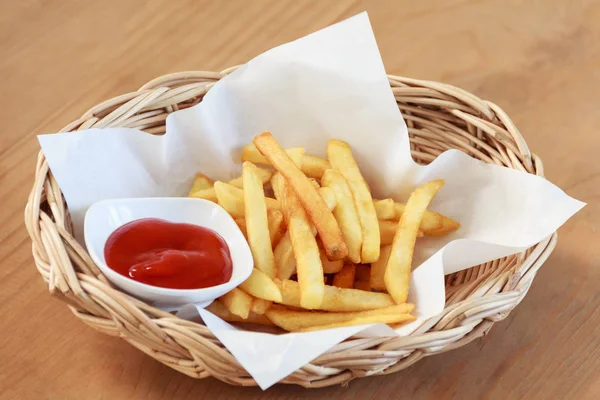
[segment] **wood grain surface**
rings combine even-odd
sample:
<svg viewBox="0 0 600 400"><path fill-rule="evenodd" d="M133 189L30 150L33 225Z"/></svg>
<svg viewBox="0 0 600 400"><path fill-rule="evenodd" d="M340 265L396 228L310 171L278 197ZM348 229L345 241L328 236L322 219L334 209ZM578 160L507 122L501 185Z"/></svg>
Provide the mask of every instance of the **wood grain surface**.
<svg viewBox="0 0 600 400"><path fill-rule="evenodd" d="M600 253L596 246L600 241L600 167L598 161L600 146L600 1L551 0L527 1L487 0L391 1L225 0L132 0L126 1L28 0L0 2L0 198L0 399L289 399L304 398L377 399L400 398L425 399L534 399L599 399L600 395ZM264 392L257 388L230 387L214 379L194 380L158 363L121 340L97 333L72 316L66 306L50 296L32 261L30 241L23 225L23 210L32 181L38 144L34 135L56 131L102 100L136 89L151 78L171 72L187 70L218 70L242 63L268 49L336 22L363 10L368 10L388 73L447 82L496 102L510 114L533 150L543 158L548 179L589 205L560 230L558 247L539 273L525 301L504 321L497 324L487 336L463 348L425 359L401 373L353 381L346 387L339 386L315 390L279 385Z"/></svg>

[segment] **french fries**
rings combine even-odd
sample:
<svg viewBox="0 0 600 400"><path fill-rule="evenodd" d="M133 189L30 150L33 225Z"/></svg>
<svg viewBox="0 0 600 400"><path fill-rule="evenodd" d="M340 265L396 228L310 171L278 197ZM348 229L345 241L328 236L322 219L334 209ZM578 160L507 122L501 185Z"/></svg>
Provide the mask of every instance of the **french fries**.
<svg viewBox="0 0 600 400"><path fill-rule="evenodd" d="M337 205L337 200L335 192L330 188L328 187L320 187L319 189L318 187L318 192L321 197L325 202L329 210L334 211Z"/></svg>
<svg viewBox="0 0 600 400"><path fill-rule="evenodd" d="M246 229L248 238L248 242L251 249L255 267L270 277L275 278L275 264L271 241L267 216L267 208L264 195L263 187L255 165L249 162L244 162L243 167L244 200L245 210Z"/></svg>
<svg viewBox="0 0 600 400"><path fill-rule="evenodd" d="M301 168L305 175L311 178L317 179L321 179L323 174L326 170L332 168L328 161L321 158L309 155L304 154L302 158L302 164Z"/></svg>
<svg viewBox="0 0 600 400"><path fill-rule="evenodd" d="M269 170L262 168L258 168L257 166L256 171L256 172L260 179L263 185L269 182L273 174L273 172ZM243 188L243 176L241 176L229 181L228 184L239 188Z"/></svg>
<svg viewBox="0 0 600 400"><path fill-rule="evenodd" d="M317 190L321 187L319 182L315 179L313 178L309 178L309 180Z"/></svg>
<svg viewBox="0 0 600 400"><path fill-rule="evenodd" d="M389 245L382 248L380 254L380 258L375 262L371 264L370 275L370 285L373 290L378 290L382 291L386 289L384 277L385 277L385 271L392 247L393 246Z"/></svg>
<svg viewBox="0 0 600 400"><path fill-rule="evenodd" d="M188 197L203 198L215 202L217 201L216 193L214 189L214 182L209 178L202 174L197 174L189 193ZM263 184L267 183L271 178L272 172L266 169L258 168L259 175ZM227 182L231 185L239 188L243 188L243 183L242 176Z"/></svg>
<svg viewBox="0 0 600 400"><path fill-rule="evenodd" d="M234 288L229 292L220 297L219 301L220 300L223 304L231 313L240 317L243 319L247 319L248 318L252 302L252 296L237 288Z"/></svg>
<svg viewBox="0 0 600 400"><path fill-rule="evenodd" d="M257 298L270 301L282 302L282 294L277 284L266 274L257 268L253 268L251 275L238 287L247 293Z"/></svg>
<svg viewBox="0 0 600 400"><path fill-rule="evenodd" d="M328 260L326 255L323 249L321 247L320 250L320 254L321 262L323 267L323 271L325 274L336 273L340 271L344 265L343 260L339 260L333 261Z"/></svg>
<svg viewBox="0 0 600 400"><path fill-rule="evenodd" d="M214 189L216 193L216 197L219 204L230 214L235 217L245 217L244 190L218 180L214 185ZM263 197L267 207L267 209L274 210L280 210L280 205L278 201L274 199L266 197Z"/></svg>
<svg viewBox="0 0 600 400"><path fill-rule="evenodd" d="M361 260L361 251L363 240L363 234L361 225L354 201L353 195L347 182L340 172L328 168L322 175L322 182L326 188L330 188L334 193L336 201L336 206L333 210L334 215L339 225L348 249L348 258L353 262L358 264Z"/></svg>
<svg viewBox="0 0 600 400"><path fill-rule="evenodd" d="M356 318L338 323L319 326L314 326L299 330L299 332L306 332L326 329L330 329L348 326L362 325L378 323L395 324L410 322L415 320L416 318L409 314L381 314L379 315L375 315Z"/></svg>
<svg viewBox="0 0 600 400"><path fill-rule="evenodd" d="M269 160L263 156L254 144L247 144L242 150L242 157L241 155L242 162L248 161L254 164L265 165L271 165ZM302 162L305 150L301 147L296 148L292 148L284 150L290 158L295 161L297 165L300 165L300 162Z"/></svg>
<svg viewBox="0 0 600 400"><path fill-rule="evenodd" d="M248 239L246 227L246 223L245 218L239 217L238 217L234 219L239 228L246 239L247 240Z"/></svg>
<svg viewBox="0 0 600 400"><path fill-rule="evenodd" d="M321 304L323 299L324 285L323 269L321 264L319 250L306 213L294 191L290 186L284 183L283 186L283 209L288 217L288 226L294 254L296 261L296 269L301 292L301 299L300 303L303 308L310 309L317 309Z"/></svg>
<svg viewBox="0 0 600 400"><path fill-rule="evenodd" d="M288 279L296 273L296 262L293 251L291 239L288 230L277 244L274 251L274 254L277 272L277 277L282 280ZM316 236L316 229L311 226L311 233ZM285 218L285 212L284 214L284 220Z"/></svg>
<svg viewBox="0 0 600 400"><path fill-rule="evenodd" d="M277 277L281 280L289 279L296 272L296 261L294 257L293 249L290 235L288 230L280 241L274 251L274 254L277 272Z"/></svg>
<svg viewBox="0 0 600 400"><path fill-rule="evenodd" d="M218 301L213 301L206 309L220 318L226 321L231 322L237 322L250 323L268 326L272 326L274 325L266 316L257 314L253 312L249 312L247 318L243 318L231 313L228 309L222 302Z"/></svg>
<svg viewBox="0 0 600 400"><path fill-rule="evenodd" d="M354 284L356 268L355 264L348 264L343 266L343 267L339 272L334 275L333 282L333 286L341 288L353 288Z"/></svg>
<svg viewBox="0 0 600 400"><path fill-rule="evenodd" d="M367 292L361 290L346 288L341 288L325 285L323 300L319 308L321 310L338 312L361 311L388 307L396 304L393 299L388 293ZM276 282L280 288L282 295L282 302L277 302L287 306L300 307L300 288L298 282L288 280Z"/></svg>
<svg viewBox="0 0 600 400"><path fill-rule="evenodd" d="M384 277L386 289L398 304L405 303L408 295L413 252L420 224L427 207L437 192L444 184L444 180L437 180L428 182L418 188L412 193L402 214L397 231L394 238Z"/></svg>
<svg viewBox="0 0 600 400"><path fill-rule="evenodd" d="M254 267L248 279L206 308L224 320L231 322L244 322L278 327L291 332L301 332L370 323L402 324L416 319L411 315L415 305L407 304L413 253L419 236L441 236L460 228L458 221L426 209L444 181L431 181L417 188L405 204L386 199L372 199L370 191L347 143L331 139L326 147L327 160L309 155L300 147L283 150L269 132L263 132L242 150L242 175L226 183L212 180L201 173L195 176L189 196L217 202L231 215L247 240L254 260ZM263 169L253 164L269 165Z"/></svg>
<svg viewBox="0 0 600 400"><path fill-rule="evenodd" d="M258 314L264 314L270 307L272 305L272 301L270 301L258 298L254 298L251 305L250 311L255 313Z"/></svg>
<svg viewBox="0 0 600 400"><path fill-rule="evenodd" d="M391 245L398 226L398 222L396 221L380 220L378 221L380 233L380 242L381 246Z"/></svg>
<svg viewBox="0 0 600 400"><path fill-rule="evenodd" d="M433 211L426 210L419 226L424 235L428 236L439 237L458 229L460 225L457 221ZM402 216L407 205L399 203L395 203L395 208L398 219Z"/></svg>
<svg viewBox="0 0 600 400"><path fill-rule="evenodd" d="M215 182L214 189L218 203L230 214L235 217L244 217L245 213L243 197L242 196L241 200L237 193L238 188L227 184L223 182L219 181Z"/></svg>
<svg viewBox="0 0 600 400"><path fill-rule="evenodd" d="M213 187L212 187L204 189L198 190L194 192L190 192L189 197L195 198L199 198L211 201L213 202L217 202L217 198L215 188Z"/></svg>
<svg viewBox="0 0 600 400"><path fill-rule="evenodd" d="M395 235L399 224L398 221L390 220L380 220L378 221L380 232L380 236L381 246L386 246L392 244ZM420 228L417 233L417 238L425 236L423 232Z"/></svg>
<svg viewBox="0 0 600 400"><path fill-rule="evenodd" d="M317 190L318 193L325 203L330 211L334 210L337 204L336 196L334 192L331 188L327 187L317 187L314 183L313 185ZM281 202L281 194L283 179L279 173L275 173L271 181L274 193L276 198Z"/></svg>
<svg viewBox="0 0 600 400"><path fill-rule="evenodd" d="M420 231L426 236L438 237L447 234L460 228L460 223L448 217L433 211L427 210L423 216L420 226ZM386 211L383 211L381 202L387 202L391 199L386 199L382 200L374 200L374 204L379 220L398 220L403 213L406 206L405 204L394 202L394 218L385 218L390 215L388 205L386 205Z"/></svg>
<svg viewBox="0 0 600 400"><path fill-rule="evenodd" d="M204 175L200 173L198 173L195 177L191 188L189 192L189 196L198 191L212 188L214 183L211 179Z"/></svg>
<svg viewBox="0 0 600 400"><path fill-rule="evenodd" d="M284 150L296 163L307 177L317 179L321 179L323 172L331 167L328 161L318 157L304 154L304 148L291 148ZM270 165L270 163L258 150L254 144L247 144L242 151L242 161L249 161L255 164Z"/></svg>
<svg viewBox="0 0 600 400"><path fill-rule="evenodd" d="M388 315L404 315L408 314L414 310L414 304L404 304L366 311L344 312L334 313L329 312L301 311L293 311L275 308L269 309L265 314L274 324L288 331L293 332L299 331L313 327L344 323L358 318Z"/></svg>
<svg viewBox="0 0 600 400"><path fill-rule="evenodd" d="M285 233L285 227L283 223L283 213L278 210L268 210L267 215L268 225L272 248L274 248L283 236Z"/></svg>
<svg viewBox="0 0 600 400"><path fill-rule="evenodd" d="M361 263L370 263L375 261L379 258L380 246L380 239L378 222L369 187L365 181L354 159L349 145L343 141L335 140L329 140L327 146L327 154L329 161L333 168L339 171L346 180L352 192L362 228L363 240L361 251Z"/></svg>
<svg viewBox="0 0 600 400"><path fill-rule="evenodd" d="M374 200L373 202L377 216L378 220L387 220L398 219L397 214L395 206L394 200L390 198L386 199L380 200Z"/></svg>
<svg viewBox="0 0 600 400"><path fill-rule="evenodd" d="M274 253L277 270L277 277L282 280L288 279L296 273L296 262L294 258L289 232L287 232L279 242L275 248ZM335 195L327 188L320 188L319 193L324 199L331 210L335 206ZM272 183L276 197L281 200L281 195L279 192L283 190L281 187L284 182L282 177L279 181L280 176L277 172L273 178ZM316 230L314 226L310 228L313 235L316 235ZM287 218L284 212L284 219L287 224Z"/></svg>
<svg viewBox="0 0 600 400"><path fill-rule="evenodd" d="M274 173L271 179L271 184L275 198L281 203L283 198L282 193L283 188L282 187L282 179L284 179L279 172L275 172L277 173ZM285 214L284 217L285 219Z"/></svg>
<svg viewBox="0 0 600 400"><path fill-rule="evenodd" d="M283 150L269 132L264 132L253 139L253 141L258 150L268 159L271 164L288 182L295 192L317 230L329 259L334 260L342 259L346 257L348 252L347 248L338 225L332 213L309 180Z"/></svg>

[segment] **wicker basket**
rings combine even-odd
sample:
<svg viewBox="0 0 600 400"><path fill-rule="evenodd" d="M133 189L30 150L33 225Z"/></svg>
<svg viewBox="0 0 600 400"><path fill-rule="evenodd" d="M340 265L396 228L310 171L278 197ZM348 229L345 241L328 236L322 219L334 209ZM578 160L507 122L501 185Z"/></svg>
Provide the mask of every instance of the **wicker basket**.
<svg viewBox="0 0 600 400"><path fill-rule="evenodd" d="M113 288L96 267L82 246L73 239L69 213L59 188L43 155L40 151L36 168L36 179L25 210L25 223L33 243L32 250L36 266L49 287L50 293L65 301L74 315L98 331L120 337L152 357L193 378L214 377L230 384L248 386L256 385L255 381L204 325L181 319L152 307ZM346 340L284 379L280 382L308 387L320 387L344 383L358 377L393 373L409 366L426 356L458 348L487 333L495 322L504 319L526 294L538 270L555 247L556 234L522 253L490 262L446 277L446 306L444 312L429 320L411 336ZM422 163L428 163L445 150L453 148L459 149L480 160L543 176L541 159L530 153L524 140L507 115L496 105L457 88L439 83L389 76L389 82L408 126L413 158ZM72 131L90 128L123 127L136 128L154 134L164 134L166 117L169 113L196 105L217 81L238 67L219 72L182 72L161 77L146 84L140 90L114 98L92 108L79 119L66 126L62 131Z"/></svg>

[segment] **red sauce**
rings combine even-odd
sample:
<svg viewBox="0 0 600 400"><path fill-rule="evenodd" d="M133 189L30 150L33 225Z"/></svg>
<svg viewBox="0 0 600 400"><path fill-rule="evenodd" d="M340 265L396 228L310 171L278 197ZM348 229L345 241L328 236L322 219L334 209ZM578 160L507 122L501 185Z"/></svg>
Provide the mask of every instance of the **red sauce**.
<svg viewBox="0 0 600 400"><path fill-rule="evenodd" d="M123 275L142 283L165 288L186 289L204 288L219 285L230 280L232 273L232 263L229 249L224 239L213 230L195 225L182 223L174 223L159 219L149 218L133 221L121 226L110 235L104 249L106 263L110 268Z"/></svg>

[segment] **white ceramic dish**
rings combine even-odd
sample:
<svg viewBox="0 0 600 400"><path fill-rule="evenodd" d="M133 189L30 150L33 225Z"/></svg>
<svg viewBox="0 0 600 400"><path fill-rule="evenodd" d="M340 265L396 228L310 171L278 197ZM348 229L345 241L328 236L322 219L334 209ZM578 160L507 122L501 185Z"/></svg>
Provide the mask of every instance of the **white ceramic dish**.
<svg viewBox="0 0 600 400"><path fill-rule="evenodd" d="M229 291L247 279L253 269L253 258L246 240L233 219L221 206L206 200L191 198L134 198L130 199L110 199L95 203L87 211L84 223L84 234L86 246L92 259L111 283L130 294L163 309L174 310L186 304L192 303L202 307L209 305L213 300ZM105 262L104 253L105 244L111 233L124 224L142 218L160 218L171 222L188 223L210 228L222 236L228 245L231 254L233 270L231 279L226 283L213 287L198 289L173 289L157 287L141 283L124 276L109 268Z"/></svg>

